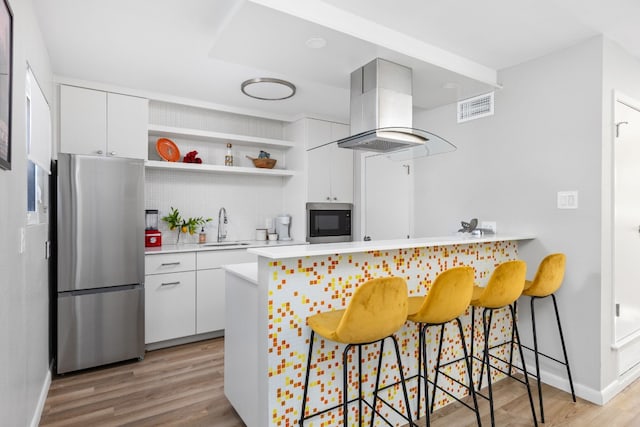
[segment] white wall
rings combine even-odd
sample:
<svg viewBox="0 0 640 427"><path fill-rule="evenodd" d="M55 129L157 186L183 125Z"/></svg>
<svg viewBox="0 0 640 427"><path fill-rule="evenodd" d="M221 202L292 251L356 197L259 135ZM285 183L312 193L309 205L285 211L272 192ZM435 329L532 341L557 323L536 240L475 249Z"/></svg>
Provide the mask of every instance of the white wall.
<svg viewBox="0 0 640 427"><path fill-rule="evenodd" d="M0 295L0 398L1 424L9 426L21 426L38 423L39 417L39 400L45 396L48 376L48 296L46 262L44 258L44 243L49 233L46 225L26 227L26 176L25 91L25 77L27 60L29 62L47 98L52 100L52 78L48 54L44 45L30 0L9 0L14 16L14 45L12 123L12 171L0 171ZM26 228L26 253L19 254L19 231L20 227Z"/></svg>
<svg viewBox="0 0 640 427"><path fill-rule="evenodd" d="M455 122L455 104L415 115L414 124L444 137L459 147L456 152L415 160L415 235L440 235L450 233L459 226L459 221L474 218L497 221L499 232L532 232L538 236L535 240L521 244L520 255L528 264L528 276L532 277L542 257L551 252L565 252L568 258L565 280L558 296L577 392L587 399L598 401L602 383L597 367L601 365L600 345L601 293L600 239L602 106L601 99L602 64L602 39L596 38L570 48L502 71L499 75L504 88L496 93L494 116L461 124ZM556 192L561 190L579 190L579 210L556 209ZM553 314L548 303L542 303L537 311L540 331L551 331ZM558 339L551 332L542 334L540 345L546 352L557 356L561 354ZM528 300L520 308L523 342L530 342ZM544 363L543 370L566 377L560 368Z"/></svg>
<svg viewBox="0 0 640 427"><path fill-rule="evenodd" d="M618 91L627 96L640 100L640 62L614 42L605 39L603 45L602 126L602 145L603 189L613 188L613 159L613 150L614 132L613 125L614 99L613 92ZM610 225L613 217L612 209L613 201L611 192L604 190L602 201L602 215L603 219L602 238L603 255L602 266L603 284L601 298L602 320L601 328L602 340L602 383L605 388L610 385L614 388L621 389L625 384L617 384L617 353L612 350L610 345L614 342L614 309L612 271L612 254L613 244ZM637 367L635 375L639 374Z"/></svg>
<svg viewBox="0 0 640 427"><path fill-rule="evenodd" d="M159 209L161 217L168 214L171 207L177 208L183 217L210 217L214 219L205 228L210 242L217 239L217 221L220 208L224 207L228 215L227 240L254 240L256 228L265 228L265 220L288 212L284 202L285 187L291 178L247 175L199 173L195 172L147 169L145 183L145 209ZM280 121L158 101L150 101L149 122L155 124L277 139L283 139L285 124ZM277 160L276 168L297 169L301 167L297 162L295 148L288 150L238 144L234 144L232 150L234 157L234 166L254 167L246 156L257 157L261 148L271 153L271 157ZM183 154L195 149L204 163L223 164L226 147L224 142L201 141L188 138L172 138ZM169 231L165 223L160 220L160 229L163 233L163 243L176 243L177 232ZM156 137L149 137L149 160L160 160L155 149ZM180 242L197 242L197 235L192 236L186 235ZM304 236L292 232L294 239L304 240ZM294 226L301 221L294 215L292 222Z"/></svg>
<svg viewBox="0 0 640 427"><path fill-rule="evenodd" d="M206 227L209 241L215 241L217 236L217 224L219 208L224 207L228 215L227 240L254 240L256 228L264 228L266 217L275 217L283 212L283 178L266 176L211 174L204 173L163 170L146 170L145 187L145 209L160 209L160 217L167 215L172 206L178 208L183 218L204 216L214 218ZM160 220L160 229L163 233L163 243L174 244L177 236L176 231L169 231L165 223ZM197 235L191 236L187 235L185 241L181 236L181 242L197 243ZM304 240L303 236L293 236L297 238Z"/></svg>

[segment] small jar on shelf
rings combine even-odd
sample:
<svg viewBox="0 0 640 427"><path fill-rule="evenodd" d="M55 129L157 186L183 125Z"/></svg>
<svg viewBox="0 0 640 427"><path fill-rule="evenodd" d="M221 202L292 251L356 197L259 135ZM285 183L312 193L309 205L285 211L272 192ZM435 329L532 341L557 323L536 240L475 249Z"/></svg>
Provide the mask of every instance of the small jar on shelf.
<svg viewBox="0 0 640 427"><path fill-rule="evenodd" d="M225 166L233 166L233 160L232 145L231 143L227 143L227 145L225 157Z"/></svg>

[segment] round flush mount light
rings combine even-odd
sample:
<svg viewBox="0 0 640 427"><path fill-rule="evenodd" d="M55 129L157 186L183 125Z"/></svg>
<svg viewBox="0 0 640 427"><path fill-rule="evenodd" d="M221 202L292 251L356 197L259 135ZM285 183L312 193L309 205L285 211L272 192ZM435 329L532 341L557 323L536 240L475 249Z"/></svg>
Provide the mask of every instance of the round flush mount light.
<svg viewBox="0 0 640 427"><path fill-rule="evenodd" d="M241 85L241 91L246 95L253 98L261 100L283 100L292 97L296 92L296 86L285 80L263 77L246 80Z"/></svg>

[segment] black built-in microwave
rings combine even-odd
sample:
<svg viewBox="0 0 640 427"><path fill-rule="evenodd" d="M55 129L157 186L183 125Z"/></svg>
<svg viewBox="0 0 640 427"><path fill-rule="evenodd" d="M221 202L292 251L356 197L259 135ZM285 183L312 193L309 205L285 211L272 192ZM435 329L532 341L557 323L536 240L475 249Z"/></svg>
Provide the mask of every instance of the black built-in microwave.
<svg viewBox="0 0 640 427"><path fill-rule="evenodd" d="M353 205L349 203L306 203L307 219L307 242L315 243L349 242L353 240L352 231L352 213Z"/></svg>

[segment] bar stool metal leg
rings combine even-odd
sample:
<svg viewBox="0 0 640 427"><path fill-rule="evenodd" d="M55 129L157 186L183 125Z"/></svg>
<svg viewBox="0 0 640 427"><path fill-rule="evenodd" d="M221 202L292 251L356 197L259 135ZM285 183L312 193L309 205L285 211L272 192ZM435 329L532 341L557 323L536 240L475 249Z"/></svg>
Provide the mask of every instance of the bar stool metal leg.
<svg viewBox="0 0 640 427"><path fill-rule="evenodd" d="M438 356L436 361L436 365L433 384L434 384L432 394L431 404L430 408L430 412L433 413L434 409L434 405L436 396L437 384L439 374L440 364L440 356L442 352L443 339L444 339L445 324L441 324L438 351ZM425 378L427 374L425 370Z"/></svg>
<svg viewBox="0 0 640 427"><path fill-rule="evenodd" d="M407 418L409 422L409 426L412 427L414 426L411 413L410 402L408 396L404 374L399 347L396 337L393 335L390 336L394 344L395 350L399 371L401 387L402 387L407 414Z"/></svg>
<svg viewBox="0 0 640 427"><path fill-rule="evenodd" d="M351 347L351 344L348 344L343 351L343 394L342 398L343 402L343 425L348 427L348 405L349 401L348 396L348 364L347 366L348 354L347 356L348 351Z"/></svg>
<svg viewBox="0 0 640 427"><path fill-rule="evenodd" d="M534 425L538 426L532 394L530 389L530 385L527 372L522 348L516 320L515 316L515 312L513 306L509 305L509 307L512 317L513 324L513 328L515 331L515 337L517 340L517 346L519 351L519 355L521 360L524 376L526 385L531 408Z"/></svg>
<svg viewBox="0 0 640 427"><path fill-rule="evenodd" d="M362 427L362 404L363 400L362 391L362 345L357 345L358 351L358 414L359 426ZM380 344L383 345L384 341L383 339ZM376 394L377 392L377 383L376 385ZM345 394L349 392L345 390ZM379 356L379 361L381 358Z"/></svg>
<svg viewBox="0 0 640 427"><path fill-rule="evenodd" d="M374 392L373 406L373 411L371 417L370 427L373 427L375 418L377 405L379 385L380 375L381 371L383 354L384 350L384 340L381 340L378 360L378 364L376 376Z"/></svg>
<svg viewBox="0 0 640 427"><path fill-rule="evenodd" d="M489 396L490 414L492 427L495 427L495 419L493 401L493 396L490 366L489 343L488 345L490 331L492 310L485 308L483 311L483 321L484 343L484 353L478 385L480 389L482 382L483 370L485 363L487 367L487 375ZM489 314L488 318L487 320L487 314Z"/></svg>
<svg viewBox="0 0 640 427"><path fill-rule="evenodd" d="M532 327L534 348L534 352L537 378L538 394L539 401L541 422L544 422L544 412L543 399L540 374L539 353L537 338L537 334L535 312L535 307L534 303L536 299L541 299L547 297L531 297L530 303L531 311ZM554 307L555 315L562 347L564 359L564 363L560 362L566 366L573 401L576 402L576 398L572 378L563 334L556 299L554 294L551 295Z"/></svg>
<svg viewBox="0 0 640 427"><path fill-rule="evenodd" d="M423 329L424 325L419 323L418 324L418 336L419 340L418 349L418 365L417 398L417 410L416 415L419 419L421 406L420 407L421 399L421 387L420 380L423 372L422 368L426 355L423 355ZM425 388L425 394L427 391Z"/></svg>
<svg viewBox="0 0 640 427"><path fill-rule="evenodd" d="M544 423L544 414L543 399L541 381L540 369L538 348L537 335L535 316L535 307L534 302L536 298L532 297L530 301L531 316L532 322L532 328L534 348L534 353L536 372L536 379L538 391L538 395L540 410L540 414L541 422ZM522 362L524 365L524 360Z"/></svg>
<svg viewBox="0 0 640 427"><path fill-rule="evenodd" d="M556 318L559 333L564 357L567 370L567 373L570 384L570 386L573 402L576 402L576 398L569 364L566 347L560 320L558 308L556 300L555 294L552 294L552 301L553 301Z"/></svg>
<svg viewBox="0 0 640 427"><path fill-rule="evenodd" d="M310 373L311 361L312 356L313 352L314 331L312 329L310 338L308 354L306 371L305 378L303 393L303 397L301 413L301 417L299 423L300 427L303 427L304 424L306 407L308 386Z"/></svg>
<svg viewBox="0 0 640 427"><path fill-rule="evenodd" d="M512 326L511 335L510 347L509 360L509 374L511 377L512 373L513 359L514 348L515 342L514 343L515 334L515 330ZM517 316L517 299L513 304L514 311ZM516 321L515 319L514 322Z"/></svg>
<svg viewBox="0 0 640 427"><path fill-rule="evenodd" d="M456 319L460 335L463 352L465 363L467 369L468 377L468 386L469 392L472 397L473 402L475 410L477 422L479 427L481 427L481 421L477 398L473 381L473 375L469 358L467 351L466 344L464 336L464 332L460 318Z"/></svg>
<svg viewBox="0 0 640 427"><path fill-rule="evenodd" d="M419 369L422 369L422 375L425 397L425 405L426 423L426 427L430 427L430 409L428 387L428 362L426 346L426 330L428 326L427 324L420 324L420 347L419 352L422 356L422 365L419 365ZM419 419L420 413L418 409L417 416ZM419 401L418 403L418 407L419 409Z"/></svg>
<svg viewBox="0 0 640 427"><path fill-rule="evenodd" d="M489 314L488 326L486 326L490 332L490 329L493 317L493 309L489 309L485 309L486 312L488 310ZM481 388L483 376L484 368L484 362L481 366L480 375L478 385L479 388ZM489 335L485 334L484 339L485 337L485 344L488 344ZM483 322L485 321L484 318L484 311L483 314ZM487 323L483 323L484 326ZM485 354L486 356L486 351Z"/></svg>

